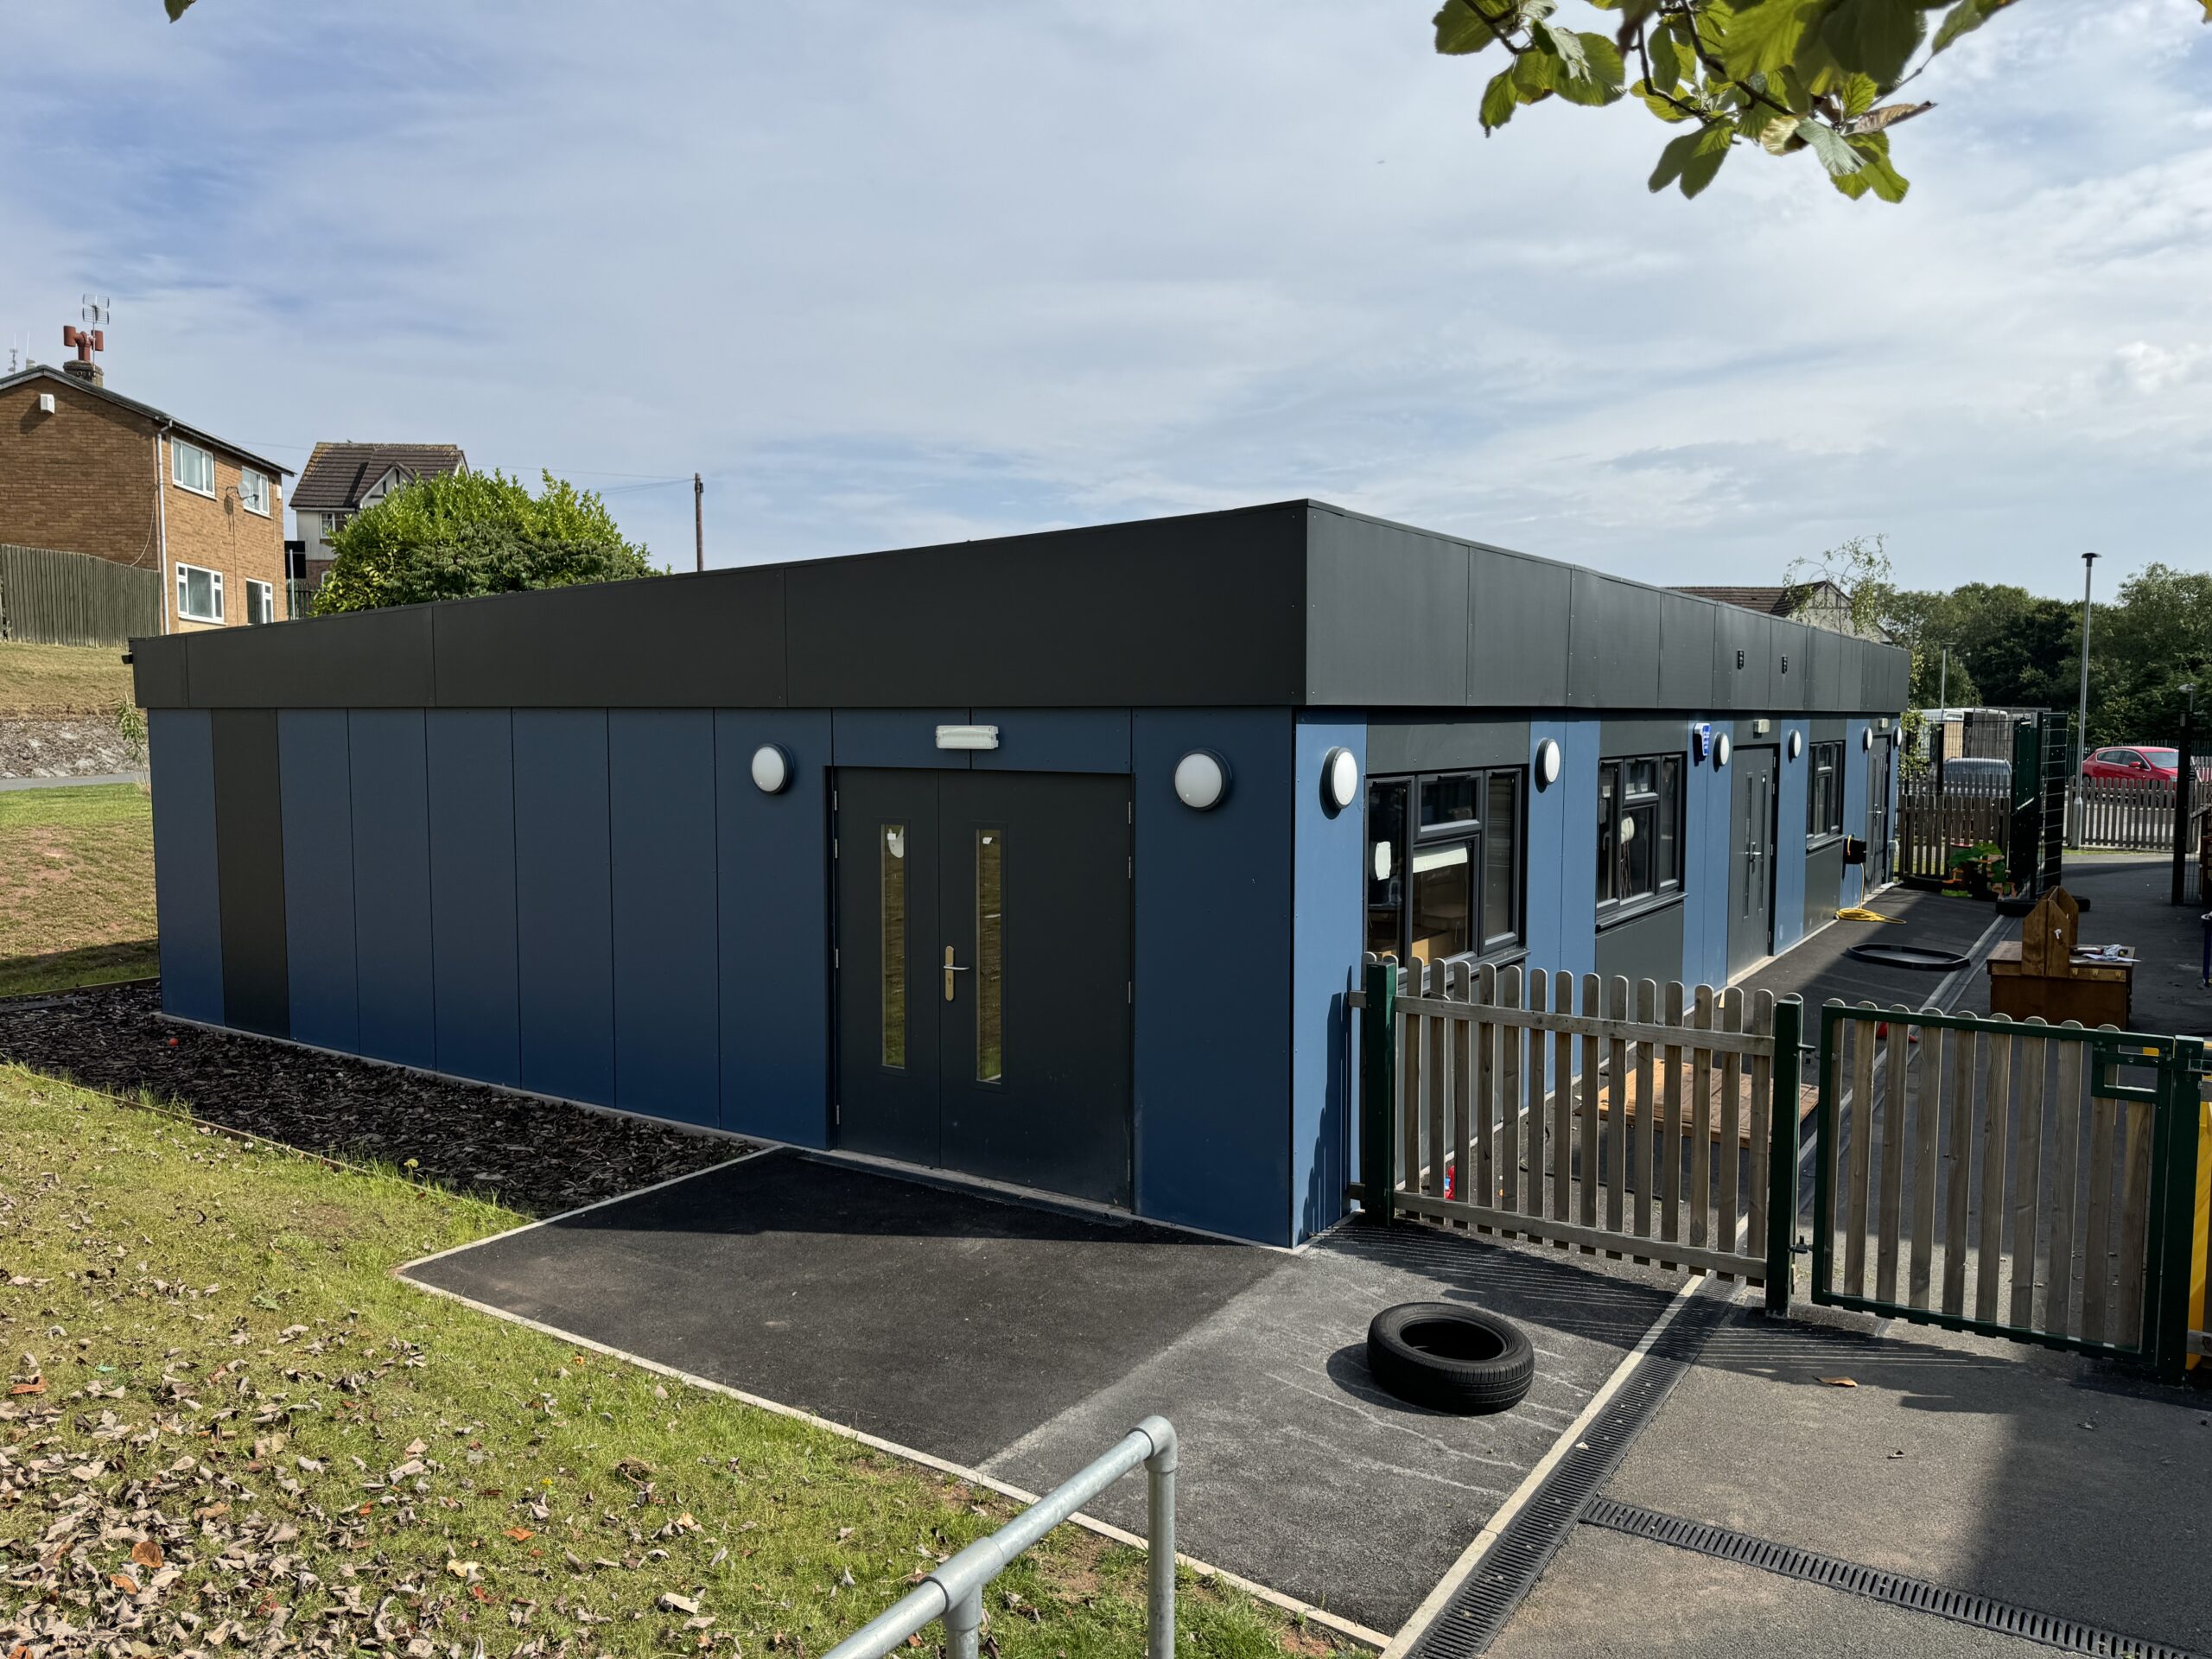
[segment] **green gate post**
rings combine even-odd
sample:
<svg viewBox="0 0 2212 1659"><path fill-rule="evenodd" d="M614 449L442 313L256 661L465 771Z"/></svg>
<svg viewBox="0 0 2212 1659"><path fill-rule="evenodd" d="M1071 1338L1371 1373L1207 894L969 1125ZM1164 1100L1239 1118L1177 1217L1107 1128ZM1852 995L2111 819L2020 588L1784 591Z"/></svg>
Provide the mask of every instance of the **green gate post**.
<svg viewBox="0 0 2212 1659"><path fill-rule="evenodd" d="M2161 1071L2152 1189L2149 1247L2143 1319L2143 1351L2158 1381L2178 1385L2186 1381L2196 1162L2199 1154L2199 1078L2205 1063L2202 1040L2177 1038Z"/></svg>
<svg viewBox="0 0 2212 1659"><path fill-rule="evenodd" d="M1395 1184L1395 1103L1396 1093L1396 1001L1399 969L1393 961L1370 963L1366 971L1362 1024L1362 1160L1363 1206L1369 1219L1386 1225L1391 1219L1391 1196Z"/></svg>
<svg viewBox="0 0 2212 1659"><path fill-rule="evenodd" d="M1769 1315L1781 1318L1789 1313L1794 1264L1795 1230L1798 1203L1801 1059L1803 1004L1793 996L1775 1004L1773 1033L1775 1050L1771 1090L1765 1298Z"/></svg>

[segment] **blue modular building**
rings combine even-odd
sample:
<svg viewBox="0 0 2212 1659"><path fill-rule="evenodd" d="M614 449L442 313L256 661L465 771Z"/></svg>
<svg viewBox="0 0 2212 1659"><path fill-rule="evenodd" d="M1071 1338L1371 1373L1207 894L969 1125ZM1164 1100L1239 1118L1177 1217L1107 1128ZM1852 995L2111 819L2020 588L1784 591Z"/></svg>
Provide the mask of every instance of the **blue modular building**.
<svg viewBox="0 0 2212 1659"><path fill-rule="evenodd" d="M600 1107L1007 1182L1258 1242L1294 1243L1341 1217L1351 1142L1343 1001L1364 950L1719 984L1799 941L1886 876L1904 651L1524 555L1298 500L1215 514L436 604L133 642L137 692L149 718L164 1007L173 1015Z"/></svg>

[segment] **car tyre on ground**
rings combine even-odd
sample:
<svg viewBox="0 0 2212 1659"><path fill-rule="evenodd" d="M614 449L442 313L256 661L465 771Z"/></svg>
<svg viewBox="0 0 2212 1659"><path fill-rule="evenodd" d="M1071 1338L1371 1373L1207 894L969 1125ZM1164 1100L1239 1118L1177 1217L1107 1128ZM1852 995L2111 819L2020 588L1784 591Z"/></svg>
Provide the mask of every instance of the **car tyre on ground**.
<svg viewBox="0 0 2212 1659"><path fill-rule="evenodd" d="M1450 1303L1422 1302L1400 1305L1382 1311L1370 1324L1366 1348L1370 1373L1378 1385L1402 1401L1463 1415L1507 1410L1524 1397L1533 1382L1535 1353L1526 1334L1509 1321L1476 1308Z"/></svg>

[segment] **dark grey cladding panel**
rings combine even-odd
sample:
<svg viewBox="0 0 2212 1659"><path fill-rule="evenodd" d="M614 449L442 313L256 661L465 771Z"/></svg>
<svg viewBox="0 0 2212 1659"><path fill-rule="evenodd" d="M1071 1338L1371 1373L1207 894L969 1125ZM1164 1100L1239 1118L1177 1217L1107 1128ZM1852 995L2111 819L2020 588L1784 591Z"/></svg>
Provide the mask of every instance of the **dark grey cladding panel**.
<svg viewBox="0 0 2212 1659"><path fill-rule="evenodd" d="M1711 705L1719 606L1681 595L1663 593L1657 597L1660 643L1658 706L1671 709L1703 710Z"/></svg>
<svg viewBox="0 0 2212 1659"><path fill-rule="evenodd" d="M1683 977L1685 923L1682 903L1678 901L1600 930L1595 941L1595 970L1606 981L1619 976L1633 982L1648 978L1662 984Z"/></svg>
<svg viewBox="0 0 2212 1659"><path fill-rule="evenodd" d="M189 707L185 635L154 636L130 639L135 701L143 709Z"/></svg>
<svg viewBox="0 0 2212 1659"><path fill-rule="evenodd" d="M1766 635L1770 624L1763 618L1738 607L1716 605L1712 704L1716 712L1745 714L1768 707L1772 669Z"/></svg>
<svg viewBox="0 0 2212 1659"><path fill-rule="evenodd" d="M1558 707L1568 701L1571 643L1571 570L1567 567L1487 548L1472 549L1470 600L1468 703L1478 706Z"/></svg>
<svg viewBox="0 0 2212 1659"><path fill-rule="evenodd" d="M1854 638L1839 636L1838 671L1835 707L1847 711L1860 710L1867 706L1862 700L1865 680L1864 670L1870 650L1868 643Z"/></svg>
<svg viewBox="0 0 2212 1659"><path fill-rule="evenodd" d="M1661 631L1652 589L1579 569L1572 574L1573 676L1570 686L1571 702L1577 707L1649 709L1658 705Z"/></svg>
<svg viewBox="0 0 2212 1659"><path fill-rule="evenodd" d="M1808 658L1813 628L1779 619L1767 622L1767 645L1772 664L1768 707L1778 712L1801 712L1809 708L1811 678Z"/></svg>
<svg viewBox="0 0 2212 1659"><path fill-rule="evenodd" d="M1815 716L1807 722L1810 741L1840 741L1844 738L1846 721L1842 716Z"/></svg>
<svg viewBox="0 0 2212 1659"><path fill-rule="evenodd" d="M1481 766L1527 766L1529 757L1529 725L1525 720L1467 718L1434 715L1395 721L1370 721L1367 734L1367 767L1370 775L1465 769Z"/></svg>
<svg viewBox="0 0 2212 1659"><path fill-rule="evenodd" d="M1689 721L1687 716L1669 715L1639 718L1605 718L1600 724L1600 747L1602 759L1686 753L1689 745Z"/></svg>
<svg viewBox="0 0 2212 1659"><path fill-rule="evenodd" d="M435 691L432 655L432 606L416 606L270 626L214 630L187 636L188 688L193 706L200 708L403 708L431 706Z"/></svg>
<svg viewBox="0 0 2212 1659"><path fill-rule="evenodd" d="M437 702L445 707L781 707L785 691L784 571L758 566L470 599L434 607Z"/></svg>
<svg viewBox="0 0 2212 1659"><path fill-rule="evenodd" d="M1807 708L1815 710L1834 710L1843 707L1839 696L1841 679L1840 661L1845 645L1849 643L1846 636L1824 628L1813 627L1806 642L1808 663Z"/></svg>
<svg viewBox="0 0 2212 1659"><path fill-rule="evenodd" d="M1303 699L1305 504L939 547L785 567L790 702L795 707L1052 706L1297 706Z"/></svg>
<svg viewBox="0 0 2212 1659"><path fill-rule="evenodd" d="M1306 586L1306 698L1309 704L1427 705L1463 703L1469 696L1470 545L1461 541L1318 508L1310 511Z"/></svg>
<svg viewBox="0 0 2212 1659"><path fill-rule="evenodd" d="M1859 700L1862 707L1894 714L1904 709L1910 693L1910 656L1906 649L1894 645L1870 645L1866 647L1866 656L1863 664Z"/></svg>

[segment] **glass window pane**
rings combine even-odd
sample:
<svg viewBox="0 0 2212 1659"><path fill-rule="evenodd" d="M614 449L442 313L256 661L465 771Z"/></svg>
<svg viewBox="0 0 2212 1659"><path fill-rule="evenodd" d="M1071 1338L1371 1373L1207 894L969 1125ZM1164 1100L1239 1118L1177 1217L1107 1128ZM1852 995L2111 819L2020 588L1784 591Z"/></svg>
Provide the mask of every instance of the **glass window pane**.
<svg viewBox="0 0 2212 1659"><path fill-rule="evenodd" d="M1518 825L1516 779L1511 773L1492 773L1488 782L1483 837L1484 882L1482 919L1485 944L1517 935L1516 893Z"/></svg>
<svg viewBox="0 0 2212 1659"><path fill-rule="evenodd" d="M1365 950L1377 955L1402 956L1406 947L1401 936L1403 914L1403 854L1408 786L1403 781L1370 785L1367 801L1367 921Z"/></svg>
<svg viewBox="0 0 2212 1659"><path fill-rule="evenodd" d="M1478 774L1425 779L1421 785L1421 825L1425 829L1438 825L1473 823L1477 820Z"/></svg>
<svg viewBox="0 0 2212 1659"><path fill-rule="evenodd" d="M1644 897L1655 892L1654 861L1656 849L1655 804L1647 802L1627 808L1623 817L1623 898Z"/></svg>
<svg viewBox="0 0 2212 1659"><path fill-rule="evenodd" d="M1628 762L1627 793L1631 797L1654 794L1656 787L1656 761L1650 759L1639 759Z"/></svg>
<svg viewBox="0 0 2212 1659"><path fill-rule="evenodd" d="M881 1023L881 1059L885 1066L903 1069L906 1063L907 952L906 833L903 823L885 823L880 830Z"/></svg>
<svg viewBox="0 0 2212 1659"><path fill-rule="evenodd" d="M1656 817L1656 840L1655 862L1657 881L1662 887L1679 884L1681 874L1677 833L1680 766L1679 758L1669 758L1662 762L1660 798Z"/></svg>
<svg viewBox="0 0 2212 1659"><path fill-rule="evenodd" d="M1003 1045L1002 831L994 829L977 830L976 861L976 1078L982 1082L997 1082L1002 1077Z"/></svg>
<svg viewBox="0 0 2212 1659"><path fill-rule="evenodd" d="M1614 836L1615 807L1618 767L1610 764L1600 768L1598 815L1597 899L1600 904L1617 899L1617 854Z"/></svg>
<svg viewBox="0 0 2212 1659"><path fill-rule="evenodd" d="M1411 861L1413 903L1411 952L1415 958L1432 963L1472 949L1472 861L1470 843L1462 842L1416 852Z"/></svg>

